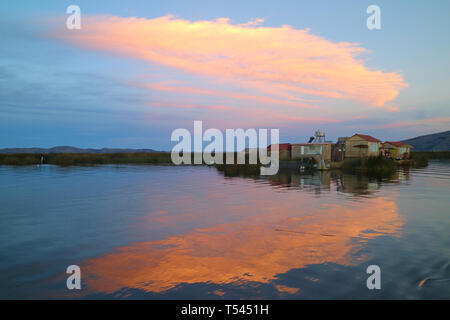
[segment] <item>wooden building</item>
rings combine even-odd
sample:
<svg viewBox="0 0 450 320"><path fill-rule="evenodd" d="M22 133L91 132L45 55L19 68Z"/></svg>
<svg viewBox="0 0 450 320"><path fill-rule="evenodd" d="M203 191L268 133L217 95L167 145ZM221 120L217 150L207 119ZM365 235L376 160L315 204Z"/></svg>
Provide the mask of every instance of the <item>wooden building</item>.
<svg viewBox="0 0 450 320"><path fill-rule="evenodd" d="M332 143L328 143L302 143L292 144L292 148L291 153L292 160L298 160L312 158L316 160L317 165L317 169L323 170L324 169L329 169L330 167L332 155Z"/></svg>
<svg viewBox="0 0 450 320"><path fill-rule="evenodd" d="M347 141L348 137L339 137L337 143L333 145L332 146L332 161L338 162L344 160L345 156L345 151L346 139Z"/></svg>
<svg viewBox="0 0 450 320"><path fill-rule="evenodd" d="M379 156L381 153L381 149L382 145L381 141L369 135L360 134L356 134L351 137L345 140L345 158L359 158L364 157Z"/></svg>
<svg viewBox="0 0 450 320"><path fill-rule="evenodd" d="M410 150L411 146L404 143L400 141L387 141L383 143L383 151L385 156L390 158L397 159L408 159L410 156Z"/></svg>

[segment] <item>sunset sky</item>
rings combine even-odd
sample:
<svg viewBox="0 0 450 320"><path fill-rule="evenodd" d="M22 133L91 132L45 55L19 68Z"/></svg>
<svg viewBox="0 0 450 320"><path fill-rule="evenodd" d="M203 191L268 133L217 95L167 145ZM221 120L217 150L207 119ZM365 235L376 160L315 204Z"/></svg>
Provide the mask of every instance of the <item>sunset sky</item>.
<svg viewBox="0 0 450 320"><path fill-rule="evenodd" d="M170 150L174 144L170 140L171 132L178 127L193 130L193 120L203 120L203 128L279 128L281 142L304 142L318 129L323 130L331 141L356 132L370 134L382 140L399 140L450 129L450 79L449 1L239 1L70 1L20 2L7 0L0 2L0 147L50 147L58 145L70 145L78 147L125 147ZM66 9L71 3L81 7L81 30L66 29ZM381 30L368 30L366 7L376 3L381 9Z"/></svg>

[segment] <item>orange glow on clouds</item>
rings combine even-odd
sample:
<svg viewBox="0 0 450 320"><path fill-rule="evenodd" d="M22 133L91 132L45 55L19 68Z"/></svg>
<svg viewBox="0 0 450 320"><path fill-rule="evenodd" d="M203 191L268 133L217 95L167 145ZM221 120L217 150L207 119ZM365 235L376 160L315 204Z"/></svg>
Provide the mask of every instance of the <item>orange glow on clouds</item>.
<svg viewBox="0 0 450 320"><path fill-rule="evenodd" d="M82 29L69 33L59 33L56 37L85 48L104 51L130 58L142 59L151 63L167 66L185 72L233 85L258 91L257 95L217 92L192 88L176 88L172 90L185 90L189 94L197 94L208 95L216 93L238 99L246 99L258 102L290 106L301 108L315 108L304 101L311 96L351 100L377 107L393 109L385 105L396 98L400 90L407 86L400 73L369 69L357 56L368 51L356 44L344 42L333 42L311 33L308 29L298 30L289 26L273 27L262 27L263 19L257 19L248 23L232 25L227 17L211 21L191 21L175 18L170 15L152 19L128 17L103 16L84 16ZM169 86L154 86L152 90L171 90Z"/></svg>

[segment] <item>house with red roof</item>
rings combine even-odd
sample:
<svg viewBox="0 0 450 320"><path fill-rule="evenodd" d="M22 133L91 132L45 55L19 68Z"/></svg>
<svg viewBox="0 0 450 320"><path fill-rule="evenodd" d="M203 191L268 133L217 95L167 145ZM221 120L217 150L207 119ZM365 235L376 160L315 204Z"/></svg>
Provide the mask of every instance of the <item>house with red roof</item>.
<svg viewBox="0 0 450 320"><path fill-rule="evenodd" d="M267 148L268 153L270 156L273 146L278 146L279 155L279 159L282 160L291 160L291 144L289 143L280 143L282 144L274 145L269 145Z"/></svg>
<svg viewBox="0 0 450 320"><path fill-rule="evenodd" d="M383 147L384 155L391 158L396 159L408 159L410 155L410 150L412 146L411 146L400 141L387 141L383 143Z"/></svg>
<svg viewBox="0 0 450 320"><path fill-rule="evenodd" d="M358 133L345 140L345 158L356 158L378 156L381 154L382 142L376 138L369 135L363 134L358 134Z"/></svg>

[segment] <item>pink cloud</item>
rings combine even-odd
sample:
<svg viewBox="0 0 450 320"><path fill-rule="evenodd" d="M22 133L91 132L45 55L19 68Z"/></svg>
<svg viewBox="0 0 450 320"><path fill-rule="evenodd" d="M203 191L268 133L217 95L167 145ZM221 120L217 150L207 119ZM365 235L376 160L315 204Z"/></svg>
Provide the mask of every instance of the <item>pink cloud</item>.
<svg viewBox="0 0 450 320"><path fill-rule="evenodd" d="M386 72L369 68L357 56L368 51L356 44L344 42L333 42L313 34L308 30L298 30L288 26L274 27L259 26L264 20L258 19L242 25L232 25L227 17L209 21L199 21L193 22L168 16L153 19L137 18L123 18L115 16L84 16L82 29L69 33L65 32L54 35L58 38L88 49L100 50L174 68L182 71L258 91L257 94L228 93L223 91L219 93L235 99L245 99L265 103L289 105L301 108L312 107L307 103L303 102L306 97L312 96L351 100L377 107L392 109L387 104L396 98L400 90L407 86L399 72ZM219 92L206 89L184 88L176 88L172 90L185 90L190 94L213 95Z"/></svg>
<svg viewBox="0 0 450 320"><path fill-rule="evenodd" d="M185 103L163 102L152 102L148 105L150 105L154 107L160 107L164 108L168 107L170 108L191 109L201 109L208 110L223 111L232 110L233 108L234 107L223 105L207 105L199 104Z"/></svg>
<svg viewBox="0 0 450 320"><path fill-rule="evenodd" d="M234 92L222 90L215 90L203 88L182 86L174 86L161 83L154 83L142 86L148 89L167 92L171 92L187 94L192 95L200 95L218 97L223 97L230 98L236 100L241 100L252 101L260 103L269 104L275 104L289 106L294 107L315 109L319 107L312 104L303 103L299 101L286 100L280 99L275 98L264 95L255 95L237 92Z"/></svg>
<svg viewBox="0 0 450 320"><path fill-rule="evenodd" d="M251 122L256 125L261 123L272 124L281 122L286 123L292 122L293 123L316 123L318 124L342 122L336 119L323 117L302 117L261 108L245 108L228 105L202 104L178 102L153 101L148 103L151 107L166 108L191 109L205 110L226 111L227 115L235 119L241 118L250 123Z"/></svg>
<svg viewBox="0 0 450 320"><path fill-rule="evenodd" d="M439 118L433 118L414 120L404 121L380 125L379 128L390 128L388 129L397 128L410 127L417 126L432 126L445 125L449 125L450 123L450 117L443 117Z"/></svg>

